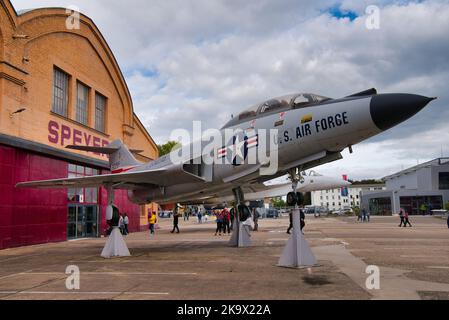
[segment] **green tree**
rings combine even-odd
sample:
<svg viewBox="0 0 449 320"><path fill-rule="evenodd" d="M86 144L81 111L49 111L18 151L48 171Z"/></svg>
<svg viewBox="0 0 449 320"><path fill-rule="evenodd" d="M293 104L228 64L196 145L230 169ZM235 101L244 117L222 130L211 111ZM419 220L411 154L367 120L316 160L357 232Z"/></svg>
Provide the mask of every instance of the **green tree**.
<svg viewBox="0 0 449 320"><path fill-rule="evenodd" d="M159 151L159 155L160 157L169 153L173 150L179 147L181 147L180 146L179 142L173 141L169 141L164 144L160 145L157 146Z"/></svg>
<svg viewBox="0 0 449 320"><path fill-rule="evenodd" d="M273 198L272 197L271 202L273 206L273 207L277 208L284 207L286 206L286 202L280 197L276 197L278 198Z"/></svg>

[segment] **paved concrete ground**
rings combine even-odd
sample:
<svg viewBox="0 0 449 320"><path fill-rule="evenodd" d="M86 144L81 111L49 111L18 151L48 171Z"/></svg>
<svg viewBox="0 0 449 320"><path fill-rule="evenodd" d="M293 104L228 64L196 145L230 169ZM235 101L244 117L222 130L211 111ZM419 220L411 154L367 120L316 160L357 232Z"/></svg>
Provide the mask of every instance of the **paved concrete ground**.
<svg viewBox="0 0 449 320"><path fill-rule="evenodd" d="M288 218L260 220L260 232L252 233L253 246L246 248L234 248L226 246L229 236L214 236L214 223L198 224L193 220L180 223L181 234L169 234L171 220L162 219L157 235L150 238L147 232L132 234L126 237L132 257L109 259L104 259L99 256L106 239L90 239L10 249L0 251L0 299L449 299L449 231L444 220L433 217L412 217L413 228L397 228L397 217L373 217L371 223L357 223L355 217L341 218L319 218L307 217L305 234L319 262L319 266L307 269L280 268L275 266L288 237L285 231L288 224ZM81 271L80 290L68 291L65 285L67 277L65 270L68 265L77 265ZM368 264L380 267L380 290L367 290L365 284L368 274L364 273Z"/></svg>

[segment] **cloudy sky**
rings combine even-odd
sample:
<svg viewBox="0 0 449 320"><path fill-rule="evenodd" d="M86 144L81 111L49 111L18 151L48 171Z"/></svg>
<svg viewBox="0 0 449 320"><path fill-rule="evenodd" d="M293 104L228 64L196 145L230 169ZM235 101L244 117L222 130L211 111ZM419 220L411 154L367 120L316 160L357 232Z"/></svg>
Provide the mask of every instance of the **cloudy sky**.
<svg viewBox="0 0 449 320"><path fill-rule="evenodd" d="M157 143L166 143L173 128L192 129L192 120L203 120L203 128L219 128L234 114L251 105L272 97L294 92L312 92L335 98L373 87L382 92L406 92L439 97L430 106L405 123L354 147L354 154L342 153L345 159L316 168L321 173L331 175L349 174L351 179L379 178L436 157L449 154L449 1L430 1L292 0L213 0L130 0L126 1L112 0L12 0L16 10L49 6L67 7L73 4L94 20L114 52L124 74L133 98L135 111ZM368 29L366 7L376 5L380 10L379 29Z"/></svg>

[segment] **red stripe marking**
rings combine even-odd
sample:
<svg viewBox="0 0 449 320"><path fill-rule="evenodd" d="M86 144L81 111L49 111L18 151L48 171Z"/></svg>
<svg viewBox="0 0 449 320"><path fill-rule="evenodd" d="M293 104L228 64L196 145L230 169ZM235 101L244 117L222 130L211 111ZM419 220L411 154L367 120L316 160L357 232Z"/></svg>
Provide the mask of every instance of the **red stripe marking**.
<svg viewBox="0 0 449 320"><path fill-rule="evenodd" d="M136 167L130 167L128 168L121 168L114 170L112 170L112 174L114 174L126 172Z"/></svg>

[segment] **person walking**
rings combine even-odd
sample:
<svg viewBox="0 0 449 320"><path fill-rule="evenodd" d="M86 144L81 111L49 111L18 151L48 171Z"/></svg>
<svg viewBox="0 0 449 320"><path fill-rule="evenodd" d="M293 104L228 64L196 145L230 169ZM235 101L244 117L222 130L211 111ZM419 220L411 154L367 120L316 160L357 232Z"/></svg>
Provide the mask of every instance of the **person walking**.
<svg viewBox="0 0 449 320"><path fill-rule="evenodd" d="M304 234L303 229L305 226L305 213L302 207L300 210L300 229L303 234Z"/></svg>
<svg viewBox="0 0 449 320"><path fill-rule="evenodd" d="M223 233L226 234L226 233L230 234L230 213L227 207L225 207L222 212L223 220L222 225L223 229Z"/></svg>
<svg viewBox="0 0 449 320"><path fill-rule="evenodd" d="M221 236L222 228L223 217L220 211L219 210L215 210L214 214L216 218L216 228L215 235L216 237L218 232L220 237Z"/></svg>
<svg viewBox="0 0 449 320"><path fill-rule="evenodd" d="M197 216L199 225L200 224L202 223L202 211L197 209L196 209L197 211Z"/></svg>
<svg viewBox="0 0 449 320"><path fill-rule="evenodd" d="M409 220L409 215L407 211L405 211L404 216L404 227L408 226L407 225L408 223L411 228L412 226Z"/></svg>
<svg viewBox="0 0 449 320"><path fill-rule="evenodd" d="M188 221L189 219L190 212L190 208L188 207L187 207L184 212L184 221Z"/></svg>
<svg viewBox="0 0 449 320"><path fill-rule="evenodd" d="M175 229L178 231L175 233L180 233L179 226L178 228L179 218L179 210L181 207L182 206L178 203L175 207L173 215L173 228L171 232L172 233L174 233Z"/></svg>
<svg viewBox="0 0 449 320"><path fill-rule="evenodd" d="M235 217L235 209L236 211L235 207L232 207L230 210L230 230L232 231L233 229Z"/></svg>
<svg viewBox="0 0 449 320"><path fill-rule="evenodd" d="M124 230L125 228L123 215L120 215L119 220L119 228L122 235L124 234Z"/></svg>
<svg viewBox="0 0 449 320"><path fill-rule="evenodd" d="M368 209L366 212L367 222L370 222L370 212Z"/></svg>
<svg viewBox="0 0 449 320"><path fill-rule="evenodd" d="M402 208L400 208L399 216L400 218L400 223L399 227L402 227L403 223L405 228L404 212L404 209Z"/></svg>
<svg viewBox="0 0 449 320"><path fill-rule="evenodd" d="M258 231L258 224L259 212L259 208L253 208L253 216L254 226L253 231Z"/></svg>
<svg viewBox="0 0 449 320"><path fill-rule="evenodd" d="M363 209L359 211L357 222L362 221L363 213Z"/></svg>
<svg viewBox="0 0 449 320"><path fill-rule="evenodd" d="M129 220L129 216L128 218L127 213L124 213L124 219L123 217L124 222L123 220L124 224L124 234L127 235L129 234L129 228L128 230Z"/></svg>
<svg viewBox="0 0 449 320"><path fill-rule="evenodd" d="M449 227L449 215L448 213L447 223L448 229Z"/></svg>
<svg viewBox="0 0 449 320"><path fill-rule="evenodd" d="M155 233L155 225L157 221L157 216L155 212L153 212L149 214L149 225L150 235L154 235Z"/></svg>

